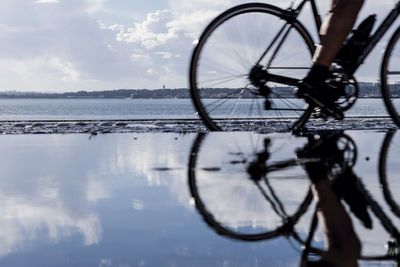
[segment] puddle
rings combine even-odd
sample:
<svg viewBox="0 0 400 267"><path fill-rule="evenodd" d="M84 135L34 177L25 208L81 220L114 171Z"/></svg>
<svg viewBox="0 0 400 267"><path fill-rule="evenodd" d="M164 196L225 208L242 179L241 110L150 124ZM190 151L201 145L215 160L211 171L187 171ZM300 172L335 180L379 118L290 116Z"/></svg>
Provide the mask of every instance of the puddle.
<svg viewBox="0 0 400 267"><path fill-rule="evenodd" d="M196 205L199 201L193 193L194 187L201 195L201 199L215 219L228 229L251 235L269 232L282 223L280 216L275 214L275 209L280 210L279 205L271 205L255 185L256 178L250 180L248 172L250 163L257 157L263 157L268 146L268 161L279 167L269 172L270 187L263 185L264 191L275 203L279 200L286 213L295 214L308 195L310 183L302 166L298 164L298 154L309 142L309 136L295 137L289 134L213 133L200 137L196 134L158 133L146 133L99 135L6 135L0 137L0 161L3 167L0 171L0 237L0 266L241 266L299 266L303 244L297 238L276 235L254 242L242 242L228 233L209 226ZM400 220L385 198L379 178L379 161L386 154L385 173L393 201L399 204L400 175L400 133L394 134L388 142L388 135L385 131L346 131L345 144L350 144L345 158L364 187L395 227L400 229ZM344 204L362 244L362 256L374 255L387 256L387 246L393 239L372 210L368 211L372 220L373 230L366 229ZM301 241L307 237L315 205L311 203L294 226ZM323 249L325 236L319 227L313 240L313 246ZM385 139L390 145L386 153L380 154ZM284 168L282 162L286 164L296 162L297 166ZM191 184L188 175L196 178L195 184ZM371 261L361 261L360 265L372 264ZM396 255L396 247L390 252Z"/></svg>

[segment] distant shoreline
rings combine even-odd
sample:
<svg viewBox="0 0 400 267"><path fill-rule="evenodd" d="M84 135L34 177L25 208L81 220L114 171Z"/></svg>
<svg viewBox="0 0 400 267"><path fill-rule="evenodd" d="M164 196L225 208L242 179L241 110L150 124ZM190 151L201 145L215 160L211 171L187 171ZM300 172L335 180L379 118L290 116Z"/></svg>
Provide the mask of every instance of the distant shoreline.
<svg viewBox="0 0 400 267"><path fill-rule="evenodd" d="M15 100L19 99L22 100L52 100L50 99L57 100L125 100L123 99L130 100L191 100L191 98L106 98L84 97L67 97L69 98L61 97L30 97L24 96L18 97L20 96L12 97L6 97L0 96L0 100L12 99ZM381 96L360 96L357 98L364 99L379 99L383 97ZM219 99L217 98L202 98L205 99ZM288 97L286 98L296 99L296 97ZM247 99L252 99L250 98L240 98L244 100ZM396 96L395 98L400 98L400 96Z"/></svg>
<svg viewBox="0 0 400 267"><path fill-rule="evenodd" d="M100 91L83 91L73 92L55 93L33 92L22 92L14 91L0 92L0 99L191 99L190 90L187 88L177 88L175 89L124 89ZM226 96L233 96L232 92L240 92L240 97L243 99L251 99L255 97L250 90L242 90L242 88L201 88L200 93L201 97L212 99L223 98ZM359 98L381 98L381 93L380 86L372 83L359 83ZM289 98L294 96L294 92L293 87L272 87L271 90L279 90L279 95ZM400 86L394 85L390 85L391 89L395 96L400 97Z"/></svg>

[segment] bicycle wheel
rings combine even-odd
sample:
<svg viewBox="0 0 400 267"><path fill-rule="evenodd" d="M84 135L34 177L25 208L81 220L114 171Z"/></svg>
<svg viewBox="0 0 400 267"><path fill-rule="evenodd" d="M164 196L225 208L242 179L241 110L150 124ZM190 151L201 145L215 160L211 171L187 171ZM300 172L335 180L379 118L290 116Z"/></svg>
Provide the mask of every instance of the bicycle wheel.
<svg viewBox="0 0 400 267"><path fill-rule="evenodd" d="M400 170L398 167L398 155L400 152L400 140L398 134L395 132L388 132L385 137L381 150L380 154L379 167L379 171L380 181L383 193L386 201L394 214L400 217L400 207L398 203L400 203L400 198L396 192L399 192L400 188L400 183L398 182L398 178L400 174ZM395 192L395 194L391 193Z"/></svg>
<svg viewBox="0 0 400 267"><path fill-rule="evenodd" d="M298 241L303 242L293 229L294 225L298 222L301 216L306 212L312 201L312 195L307 177L303 169L298 164L291 160L274 165L274 171L265 176L258 182L248 174L248 166L268 137L246 133L228 135L224 134L211 135L199 134L192 147L189 165L188 181L190 190L197 209L205 220L218 234L245 241L253 241L269 239L282 235L286 236L290 234ZM283 142L274 138L270 148L272 152L270 159L273 161L287 154L289 146L286 137ZM308 229L303 225L302 230Z"/></svg>
<svg viewBox="0 0 400 267"><path fill-rule="evenodd" d="M384 101L387 110L395 124L400 128L400 45L399 41L400 35L400 26L392 36L389 42L384 55L381 68L381 88Z"/></svg>
<svg viewBox="0 0 400 267"><path fill-rule="evenodd" d="M250 131L256 125L283 131L288 130L294 121L301 126L310 116L312 109L307 106L304 100L296 98L294 94L295 81L303 78L308 71L314 49L314 42L303 26L286 11L270 5L259 3L252 3L237 6L226 11L212 21L202 34L193 52L190 65L190 82L191 96L199 115L209 129L215 131L228 130L242 122ZM269 80L263 88L250 82L250 74L255 66L262 66L265 73L286 76L292 85L278 84ZM270 91L268 98L270 102L266 103L265 91ZM263 78L260 83L264 85Z"/></svg>

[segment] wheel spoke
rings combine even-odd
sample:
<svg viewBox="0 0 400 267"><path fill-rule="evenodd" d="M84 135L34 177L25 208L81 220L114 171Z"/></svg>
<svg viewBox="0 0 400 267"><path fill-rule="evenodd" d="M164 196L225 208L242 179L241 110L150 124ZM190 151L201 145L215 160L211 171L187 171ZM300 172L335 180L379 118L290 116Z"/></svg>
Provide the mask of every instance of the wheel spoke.
<svg viewBox="0 0 400 267"><path fill-rule="evenodd" d="M233 116L234 113L235 115L235 111L236 112L239 100L241 100L243 96L244 88L240 91L240 95L236 100L233 108L231 114L227 116L228 118Z"/></svg>
<svg viewBox="0 0 400 267"><path fill-rule="evenodd" d="M232 78L228 78L225 80L211 84L206 86L207 87L213 88L214 87L218 85L219 85L233 81L241 78L243 77L234 77Z"/></svg>
<svg viewBox="0 0 400 267"><path fill-rule="evenodd" d="M204 107L208 110L206 111L211 114L212 112L220 107L228 101L233 99L231 98L226 97L228 98L219 99L215 101L214 102L207 105ZM214 105L215 104L219 103L217 102L222 102L220 103L216 106L213 108L209 110L207 108ZM238 94L239 93L243 90L241 89L237 91L236 90L234 94ZM231 96L233 94L232 92Z"/></svg>
<svg viewBox="0 0 400 267"><path fill-rule="evenodd" d="M233 76L241 74L247 71L244 68L241 70L234 69L232 66L226 65L222 66L221 67L220 62L215 62L203 61L202 64L203 68L204 68L210 71L206 74L212 73L212 72L220 74L229 75Z"/></svg>
<svg viewBox="0 0 400 267"><path fill-rule="evenodd" d="M206 108L210 106L215 104L216 103L225 99L231 99L231 96L238 94L240 92L241 92L242 89L237 89L239 90L236 90L233 92L226 95L225 98L215 100L215 101L209 104L205 105Z"/></svg>
<svg viewBox="0 0 400 267"><path fill-rule="evenodd" d="M240 75L235 75L227 76L219 78L209 79L210 80L205 80L201 83L212 82L226 80L228 80L232 78L241 78L247 76L247 74L242 74Z"/></svg>

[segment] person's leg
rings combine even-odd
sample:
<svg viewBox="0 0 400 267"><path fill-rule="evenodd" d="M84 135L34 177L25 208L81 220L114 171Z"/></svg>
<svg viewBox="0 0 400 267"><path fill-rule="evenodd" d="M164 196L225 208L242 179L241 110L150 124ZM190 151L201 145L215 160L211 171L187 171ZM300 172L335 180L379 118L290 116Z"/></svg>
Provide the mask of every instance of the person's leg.
<svg viewBox="0 0 400 267"><path fill-rule="evenodd" d="M342 44L353 28L359 12L363 4L364 0L332 0L331 9L324 21L320 32L321 38L321 42L316 51L313 60L314 64L322 65L329 68L333 60L341 48Z"/></svg>
<svg viewBox="0 0 400 267"><path fill-rule="evenodd" d="M320 31L321 41L317 48L313 58L313 63L309 72L300 85L296 96L305 98L307 102L311 103L322 109L322 112L332 116L337 119L344 119L343 112L336 106L335 102L338 96L333 92L329 92L325 84L326 80L329 75L329 69L333 60L339 51L344 41L351 31L354 25L360 10L365 0L332 0L331 5L331 9L324 21Z"/></svg>
<svg viewBox="0 0 400 267"><path fill-rule="evenodd" d="M323 179L312 184L313 192L314 196L318 199L319 207L317 215L324 231L326 238L326 244L327 252L322 256L323 261L331 264L331 266L358 266L357 261L361 253L361 243L354 229L352 222L348 213L341 202L338 197L333 191L329 179Z"/></svg>

